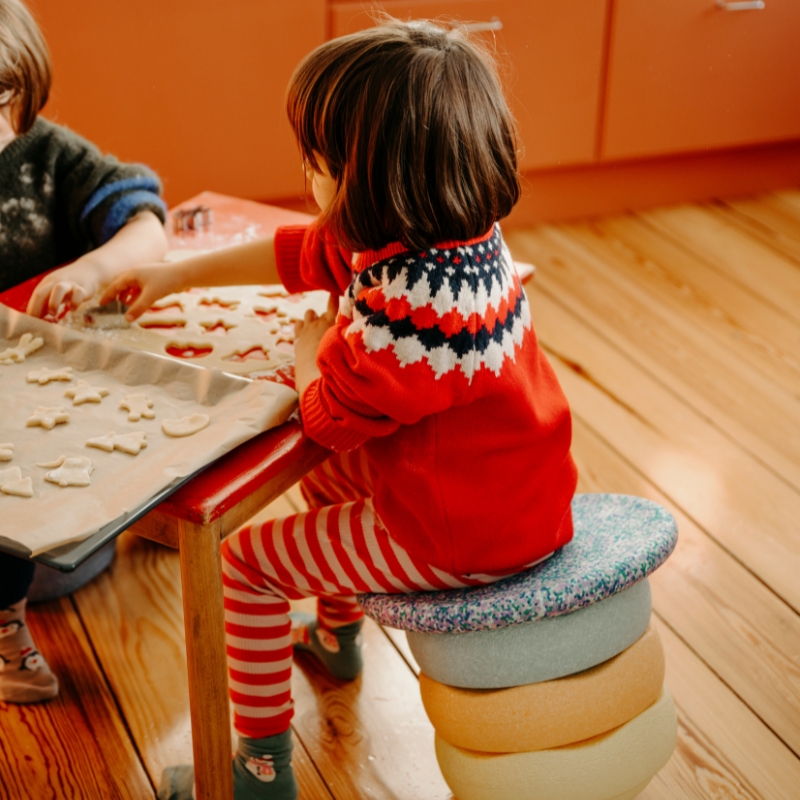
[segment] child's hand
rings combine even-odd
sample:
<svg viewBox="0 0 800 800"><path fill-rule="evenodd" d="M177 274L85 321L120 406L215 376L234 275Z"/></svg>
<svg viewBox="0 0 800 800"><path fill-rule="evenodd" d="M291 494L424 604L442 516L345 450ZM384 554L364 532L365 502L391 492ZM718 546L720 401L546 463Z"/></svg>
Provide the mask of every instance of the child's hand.
<svg viewBox="0 0 800 800"><path fill-rule="evenodd" d="M33 316L41 317L47 314L56 316L63 304L65 310L71 310L96 293L102 284L104 276L102 268L89 257L83 257L71 264L51 272L38 284L28 302L27 313Z"/></svg>
<svg viewBox="0 0 800 800"><path fill-rule="evenodd" d="M118 298L129 307L125 316L128 321L134 321L146 311L159 299L167 295L187 288L181 280L179 267L162 263L137 267L129 270L116 277L106 288L99 301L101 306Z"/></svg>
<svg viewBox="0 0 800 800"><path fill-rule="evenodd" d="M302 395L308 385L320 375L316 362L317 351L321 340L326 332L335 324L337 310L333 296L331 296L326 312L319 317L311 308L306 313L304 319L295 322L295 369L296 387L298 394Z"/></svg>

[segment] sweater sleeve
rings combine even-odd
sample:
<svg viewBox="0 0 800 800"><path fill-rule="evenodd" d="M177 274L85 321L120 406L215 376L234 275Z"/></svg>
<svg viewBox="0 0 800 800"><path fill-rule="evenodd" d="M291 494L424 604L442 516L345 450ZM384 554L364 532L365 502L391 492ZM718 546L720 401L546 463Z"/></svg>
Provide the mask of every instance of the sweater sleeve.
<svg viewBox="0 0 800 800"><path fill-rule="evenodd" d="M275 252L278 270L282 282L286 289L292 293L313 290L325 290L338 297L345 292L352 279L352 253L340 247L327 237L315 221L307 226L282 226L277 229L274 239Z"/></svg>
<svg viewBox="0 0 800 800"><path fill-rule="evenodd" d="M166 219L166 206L161 197L161 184L154 172L141 164L126 164L109 155L104 155L91 143L64 128L59 133L62 143L57 166L56 179L64 216L74 240L80 242L84 253L107 242L134 216L144 210L152 211L163 223Z"/></svg>

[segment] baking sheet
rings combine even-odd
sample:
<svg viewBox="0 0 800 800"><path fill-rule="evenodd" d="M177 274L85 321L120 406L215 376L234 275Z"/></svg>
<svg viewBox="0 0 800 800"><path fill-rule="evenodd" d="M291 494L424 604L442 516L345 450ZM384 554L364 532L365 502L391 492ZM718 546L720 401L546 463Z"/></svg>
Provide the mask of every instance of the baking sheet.
<svg viewBox="0 0 800 800"><path fill-rule="evenodd" d="M135 513L155 495L263 431L282 423L296 406L296 393L282 385L260 381L255 382L125 347L120 344L29 317L0 305L0 351L17 344L21 335L29 332L44 339L44 347L21 363L0 366L0 443L14 443L13 460L0 463L0 470L17 465L23 475L32 477L34 498L22 498L0 493L0 535L26 547L33 556L71 542L80 541ZM62 487L44 480L46 470L35 465L61 457L88 456L94 466L89 487ZM121 433L144 430L148 446L135 456L116 450L111 453L86 446L86 440L112 432ZM211 422L205 429L189 437L173 438L162 433L161 424L165 418L180 418L197 412L209 415ZM131 422L119 403L128 394L145 393L154 403L155 418ZM65 408L70 420L51 429L25 426L38 405ZM79 380L110 390L100 403L75 404L63 394ZM27 383L27 372L44 367L52 369L71 365L75 376L72 382Z"/></svg>

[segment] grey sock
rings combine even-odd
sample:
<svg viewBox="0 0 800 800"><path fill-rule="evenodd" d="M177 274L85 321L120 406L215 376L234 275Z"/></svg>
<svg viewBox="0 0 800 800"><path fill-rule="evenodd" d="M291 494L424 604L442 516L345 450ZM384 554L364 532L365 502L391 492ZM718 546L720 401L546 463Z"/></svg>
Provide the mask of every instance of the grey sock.
<svg viewBox="0 0 800 800"><path fill-rule="evenodd" d="M343 680L353 680L361 673L363 666L360 632L363 620L333 629L322 628L315 616L304 612L295 611L289 613L292 623L292 644L297 649L313 653L325 666L334 677Z"/></svg>

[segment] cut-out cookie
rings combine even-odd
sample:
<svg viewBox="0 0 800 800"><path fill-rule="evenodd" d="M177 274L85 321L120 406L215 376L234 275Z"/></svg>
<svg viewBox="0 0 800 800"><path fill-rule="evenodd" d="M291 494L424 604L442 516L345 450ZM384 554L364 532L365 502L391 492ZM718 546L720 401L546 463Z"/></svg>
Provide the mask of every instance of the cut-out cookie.
<svg viewBox="0 0 800 800"><path fill-rule="evenodd" d="M26 356L30 355L40 349L44 345L44 340L40 337L35 337L30 333L26 333L21 336L18 345L6 349L0 352L0 364L9 365L15 363L21 363L25 361Z"/></svg>
<svg viewBox="0 0 800 800"><path fill-rule="evenodd" d="M120 403L120 408L129 411L128 420L132 422L137 422L143 417L146 419L155 419L155 412L151 410L153 406L153 401L148 398L145 394L133 394L125 397Z"/></svg>
<svg viewBox="0 0 800 800"><path fill-rule="evenodd" d="M13 459L14 444L10 443L0 443L0 461L9 461Z"/></svg>
<svg viewBox="0 0 800 800"><path fill-rule="evenodd" d="M94 468L90 459L85 457L75 457L71 458L65 458L61 466L45 474L45 480L57 484L62 487L71 486L86 486L90 485L90 475Z"/></svg>
<svg viewBox="0 0 800 800"><path fill-rule="evenodd" d="M22 497L33 497L32 481L30 477L22 478L20 467L12 467L4 470L0 470L0 492L10 495Z"/></svg>
<svg viewBox="0 0 800 800"><path fill-rule="evenodd" d="M108 389L103 387L92 387L85 381L79 380L75 387L70 388L64 392L64 396L73 398L73 405L79 405L87 402L100 403L102 399L110 393Z"/></svg>
<svg viewBox="0 0 800 800"><path fill-rule="evenodd" d="M118 434L112 432L102 436L90 439L86 442L86 446L91 447L95 447L110 452L116 449L132 455L136 455L147 446L146 437L146 433L142 431L135 431L124 434Z"/></svg>
<svg viewBox="0 0 800 800"><path fill-rule="evenodd" d="M51 407L37 406L33 414L26 422L26 427L31 427L40 426L49 430L53 428L56 424L61 424L69 421L69 414L61 407Z"/></svg>
<svg viewBox="0 0 800 800"><path fill-rule="evenodd" d="M43 368L28 372L25 380L29 383L37 383L42 386L52 381L64 381L68 382L73 380L73 367L65 367L56 369Z"/></svg>
<svg viewBox="0 0 800 800"><path fill-rule="evenodd" d="M210 421L209 415L197 413L192 415L178 419L165 419L162 423L162 428L165 434L174 437L180 437L192 435L207 427Z"/></svg>

